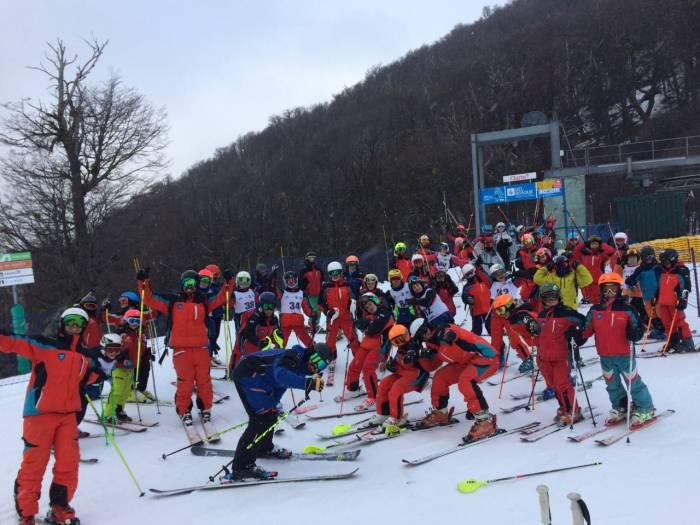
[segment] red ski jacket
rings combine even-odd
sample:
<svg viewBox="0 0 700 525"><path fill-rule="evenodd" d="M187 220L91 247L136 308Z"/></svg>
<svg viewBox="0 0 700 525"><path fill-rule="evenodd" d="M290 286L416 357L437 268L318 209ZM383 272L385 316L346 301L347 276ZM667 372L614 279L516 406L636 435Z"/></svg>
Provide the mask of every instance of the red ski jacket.
<svg viewBox="0 0 700 525"><path fill-rule="evenodd" d="M538 348L538 357L543 360L550 361L566 360L569 355L569 341L573 338L577 345L582 345L586 339L582 337L582 332L585 321L585 317L574 310L562 304L539 312L538 321L540 328L540 333L536 340Z"/></svg>
<svg viewBox="0 0 700 525"><path fill-rule="evenodd" d="M339 309L339 319L348 319L352 318L350 307L353 297L353 293L351 288L345 281L343 277L339 277L338 281L332 281L324 282L321 291L318 304L321 311L326 312L335 308Z"/></svg>
<svg viewBox="0 0 700 525"><path fill-rule="evenodd" d="M602 356L628 356L630 352L630 341L638 341L642 336L645 328L639 321L636 313L623 297L619 297L609 304L599 304L591 307L586 318L583 337L588 338L595 334L595 343L598 354Z"/></svg>

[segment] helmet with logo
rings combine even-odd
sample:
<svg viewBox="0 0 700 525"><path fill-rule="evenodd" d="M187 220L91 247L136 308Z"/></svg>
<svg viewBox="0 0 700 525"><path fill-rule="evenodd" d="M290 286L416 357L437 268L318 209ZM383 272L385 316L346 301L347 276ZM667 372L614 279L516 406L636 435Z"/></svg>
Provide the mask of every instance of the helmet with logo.
<svg viewBox="0 0 700 525"><path fill-rule="evenodd" d="M236 275L235 280L236 286L240 288L248 288L251 283L251 277L249 272L245 271L239 271Z"/></svg>

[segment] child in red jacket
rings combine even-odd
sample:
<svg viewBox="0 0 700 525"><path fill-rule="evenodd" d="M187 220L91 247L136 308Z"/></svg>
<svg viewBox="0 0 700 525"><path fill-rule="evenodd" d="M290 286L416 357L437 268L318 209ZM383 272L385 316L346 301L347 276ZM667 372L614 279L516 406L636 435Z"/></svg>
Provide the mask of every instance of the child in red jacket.
<svg viewBox="0 0 700 525"><path fill-rule="evenodd" d="M472 324L471 331L477 335L481 335L486 322L487 315L490 311L491 299L490 287L492 282L479 266L475 266L470 263L466 263L462 268L462 277L466 281L463 287L461 296L465 307L469 309L472 320Z"/></svg>
<svg viewBox="0 0 700 525"><path fill-rule="evenodd" d="M285 290L280 294L280 326L283 336L283 347L286 348L291 334L295 333L300 344L307 348L313 347L313 342L312 337L305 324L304 313L309 317L311 326L315 325L314 319L316 315L303 291L299 289L297 273L293 271L287 271L284 275Z"/></svg>

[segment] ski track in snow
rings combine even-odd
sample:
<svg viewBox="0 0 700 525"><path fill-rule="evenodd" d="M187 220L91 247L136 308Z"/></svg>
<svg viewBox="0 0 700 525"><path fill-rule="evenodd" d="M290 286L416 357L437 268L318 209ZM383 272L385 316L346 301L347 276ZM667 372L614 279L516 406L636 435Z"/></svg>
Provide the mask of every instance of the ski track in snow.
<svg viewBox="0 0 700 525"><path fill-rule="evenodd" d="M565 429L534 443L521 443L517 436L508 436L417 467L404 466L400 459L419 457L459 443L471 424L461 417L458 425L433 431L410 433L393 440L365 446L357 462L287 462L261 459L260 464L279 471L282 477L341 472L360 467L354 480L242 488L157 499L139 496L114 450L99 438L80 441L82 456L100 458L98 465L80 465L80 482L73 504L83 525L137 523L199 524L203 523L308 524L311 515L337 525L355 524L360 520L409 524L477 522L487 524L540 523L536 485L549 485L553 523L571 523L568 492L579 492L589 507L596 525L692 523L698 482L693 459L700 457L700 422L694 416L700 396L700 379L695 371L700 365L700 355L693 354L637 361L640 374L649 387L657 409L675 408L677 415L632 436L629 446L623 441L604 449L589 440L576 444L565 439L592 428L589 420L576 426L573 432ZM202 484L225 462L226 458L195 457L186 450L163 461L160 456L188 443L173 407L162 408L158 417L155 406L141 406L142 419L161 423L143 434L118 437L119 445L144 491ZM26 382L1 386L0 407L7 427L0 437L5 459L0 466L0 524L16 523L12 490L22 451L22 405ZM550 422L555 410L554 400L537 406L534 412L521 411L505 415L498 409L513 404L509 394L529 392L530 381L522 379L504 385L502 400L498 400L498 387L483 385L483 391L501 426L506 429L533 421ZM602 466L487 486L468 496L456 491L457 482L467 478L488 479L590 462L603 461ZM340 420L307 421L306 429L296 431L287 426L275 442L299 452L306 444L321 444L315 433L329 432ZM231 399L213 407L213 420L220 431L247 418L232 384L216 381L215 390L230 393ZM172 399L175 391L170 382L176 378L169 357L156 369L158 392L163 399ZM323 391L324 404L337 406L331 398L341 391L346 352L344 339L340 342L335 386ZM609 404L603 381L597 381L589 392L592 403L607 413ZM47 512L51 461L43 482L40 516ZM220 448L234 448L243 429L223 435ZM429 405L429 389L422 394L427 402L406 408L409 416L420 416ZM455 385L451 391L450 405L463 410L463 400ZM600 375L599 363L582 369L587 380ZM686 311L692 328L700 328L695 307ZM138 417L135 404L126 406L131 417ZM595 355L593 347L582 350L583 358ZM285 408L292 408L290 395L283 397ZM100 432L98 426L84 425L84 430ZM459 304L457 318L461 322L465 312ZM318 393L310 394L313 403L318 402ZM361 416L352 416L341 421L352 422ZM298 402L303 394L294 392Z"/></svg>

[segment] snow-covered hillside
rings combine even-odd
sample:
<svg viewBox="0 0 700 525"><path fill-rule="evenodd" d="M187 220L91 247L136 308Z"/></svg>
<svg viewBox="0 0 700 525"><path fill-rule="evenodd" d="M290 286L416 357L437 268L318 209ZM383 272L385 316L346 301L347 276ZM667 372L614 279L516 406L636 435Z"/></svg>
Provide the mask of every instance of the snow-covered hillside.
<svg viewBox="0 0 700 525"><path fill-rule="evenodd" d="M148 494L141 499L114 450L101 439L80 440L82 457L99 458L99 464L80 466L80 484L73 503L84 525L137 523L190 524L236 523L249 525L329 523L340 525L364 522L416 524L442 523L517 524L540 524L536 485L548 484L554 524L572 523L566 494L575 490L584 496L596 525L697 523L693 502L697 496L697 460L700 455L700 422L695 416L700 395L697 354L638 360L639 372L649 387L657 409L675 408L676 415L634 435L629 445L623 441L604 449L589 440L577 444L567 440L568 428L534 443L522 443L515 434L497 439L417 467L405 466L400 459L417 457L458 444L472 423L462 420L459 425L425 432L406 432L398 438L364 446L358 460L352 463L317 461L259 461L264 465L280 471L280 477L359 470L353 480L240 488L157 499ZM226 458L195 457L186 451L163 460L160 455L188 444L173 407L163 407L159 416L155 406L141 406L142 419L161 423L143 433L118 437L118 443L143 488L174 488L205 483ZM16 522L12 489L22 450L22 403L26 383L13 378L0 388L0 406L5 428L0 437L4 453L0 471L0 525ZM529 392L530 380L521 379L505 384L503 398L498 400L498 387L483 385L484 393L501 426L506 429L532 421L550 422L555 410L555 400L539 404L534 412L522 411L501 415L499 408L514 404L509 395ZM468 496L456 491L458 481L471 477L487 479L601 460L602 466L487 486ZM285 432L275 438L278 444L299 451L307 444L321 444L315 433L329 432L340 420L308 421L305 429L295 430L284 424ZM213 407L214 421L220 430L247 419L232 383L215 381L215 390L232 395L230 399ZM158 395L165 400L173 399L175 375L169 358L156 368ZM341 355L335 387L324 390L322 410L330 410L333 395L342 390L342 372L346 353L343 339L339 346ZM610 408L603 382L596 381L590 392L591 401L603 414ZM240 430L225 435L219 447L235 449ZM407 407L408 415L419 416L429 407L428 391L422 404ZM40 513L46 513L50 475L46 475ZM454 386L450 404L463 411L465 404ZM601 375L598 363L583 369L587 380ZM689 307L687 312L692 328L698 327L696 307ZM576 426L575 435L592 427L588 419ZM101 433L100 427L84 424L83 430ZM594 355L594 348L582 348L583 358ZM136 416L136 405L128 405L129 415ZM291 407L291 396L284 398L286 408ZM361 416L351 416L343 421L353 421ZM458 321L465 315L460 307ZM311 393L314 404L319 394Z"/></svg>

